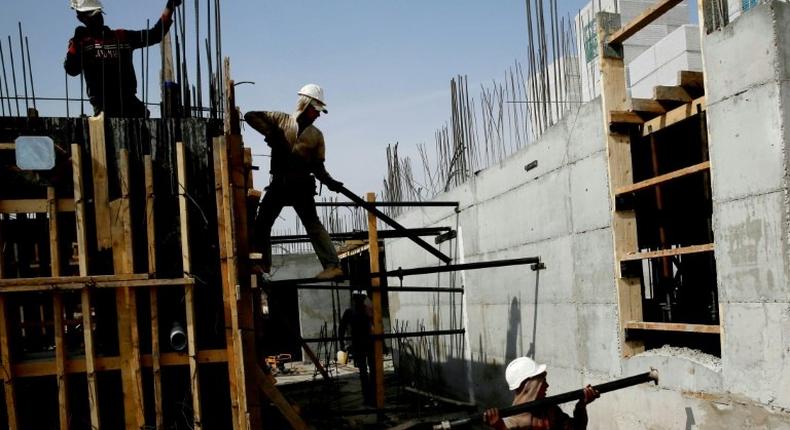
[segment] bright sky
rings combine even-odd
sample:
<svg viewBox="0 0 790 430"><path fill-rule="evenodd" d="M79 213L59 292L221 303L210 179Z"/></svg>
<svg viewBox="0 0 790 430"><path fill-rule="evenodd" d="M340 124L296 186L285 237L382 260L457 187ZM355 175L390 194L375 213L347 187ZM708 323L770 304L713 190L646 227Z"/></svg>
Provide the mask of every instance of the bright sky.
<svg viewBox="0 0 790 430"><path fill-rule="evenodd" d="M297 91L304 83L318 83L325 88L329 113L315 122L327 139L327 170L358 194L380 190L386 171L385 147L399 141L401 154L416 156L417 143L433 143L435 130L449 120L449 80L460 73L468 76L471 95L477 94L480 83L503 78L506 70L516 60L526 63L525 1L419 0L382 1L372 0L302 0L286 1L234 0L222 2L224 56L231 57L233 78L237 81L253 81L257 84L237 87L237 101L242 110L293 110ZM25 34L29 36L37 96L65 96L65 78L62 65L68 41L78 23L66 0L6 2L0 19L0 35L7 50L7 34L12 36L18 63L17 22L21 20ZM106 24L113 28L144 29L148 18L154 23L164 6L164 0L104 0ZM244 138L255 154L268 154L268 148L260 137L248 129ZM587 0L560 0L560 15L574 15ZM39 104L42 116L65 116L65 103ZM151 52L151 81L158 82L158 49ZM79 81L75 78L69 79L72 98L79 91ZM256 157L262 173L268 172L268 158ZM158 90L152 85L152 101L158 100ZM191 21L194 1L187 0ZM260 187L266 178L262 175L255 179ZM191 54L194 50L194 37L189 37ZM193 83L195 66L190 66ZM72 115L80 109L72 105ZM199 1L205 10L206 0ZM138 64L138 80L142 73Z"/></svg>

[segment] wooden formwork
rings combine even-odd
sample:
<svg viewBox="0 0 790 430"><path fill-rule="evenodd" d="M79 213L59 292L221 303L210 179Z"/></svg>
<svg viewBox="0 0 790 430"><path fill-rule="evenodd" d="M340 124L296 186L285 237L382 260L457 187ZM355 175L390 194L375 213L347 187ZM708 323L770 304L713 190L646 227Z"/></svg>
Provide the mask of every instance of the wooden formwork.
<svg viewBox="0 0 790 430"><path fill-rule="evenodd" d="M0 429L44 428L129 428L262 428L259 389L275 403L296 429L306 426L274 386L273 378L258 366L255 350L253 295L248 266L247 221L251 160L238 132L238 122L222 131L222 124L205 120L108 120L98 117L86 119L0 119L0 141L6 144L0 152L0 290L0 378L4 382L0 404ZM21 135L50 135L58 147L57 167L50 172L21 172L14 165L12 140ZM168 339L175 322L183 327L187 341L184 351L175 351Z"/></svg>

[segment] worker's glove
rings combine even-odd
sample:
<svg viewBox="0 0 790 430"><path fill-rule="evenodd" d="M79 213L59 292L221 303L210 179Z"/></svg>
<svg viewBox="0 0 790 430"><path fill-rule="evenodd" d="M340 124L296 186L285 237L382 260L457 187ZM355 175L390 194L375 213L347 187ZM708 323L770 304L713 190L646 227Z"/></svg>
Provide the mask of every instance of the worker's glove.
<svg viewBox="0 0 790 430"><path fill-rule="evenodd" d="M323 179L322 180L323 184L331 191L335 192L339 192L341 191L343 187L343 183L334 179L335 178L328 177Z"/></svg>
<svg viewBox="0 0 790 430"><path fill-rule="evenodd" d="M175 10L174 9L182 4L182 0L168 0L166 7L171 10Z"/></svg>

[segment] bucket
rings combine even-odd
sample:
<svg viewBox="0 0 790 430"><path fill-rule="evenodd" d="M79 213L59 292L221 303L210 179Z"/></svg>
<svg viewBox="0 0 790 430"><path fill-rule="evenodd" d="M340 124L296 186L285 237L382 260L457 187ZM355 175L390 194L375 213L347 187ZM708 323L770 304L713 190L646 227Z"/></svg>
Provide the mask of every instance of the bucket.
<svg viewBox="0 0 790 430"><path fill-rule="evenodd" d="M336 360L337 364L343 365L347 364L348 358L348 353L344 351L340 350L338 352L337 350L337 355Z"/></svg>

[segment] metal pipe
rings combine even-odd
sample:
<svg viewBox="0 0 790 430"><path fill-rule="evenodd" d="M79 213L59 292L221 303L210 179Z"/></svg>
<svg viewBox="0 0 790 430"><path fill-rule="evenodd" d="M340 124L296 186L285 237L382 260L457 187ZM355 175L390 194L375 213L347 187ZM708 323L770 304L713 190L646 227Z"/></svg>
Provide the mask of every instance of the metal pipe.
<svg viewBox="0 0 790 430"><path fill-rule="evenodd" d="M411 292L420 293L430 292L445 293L464 293L464 288L436 287L403 286L401 286L403 287L388 287L385 292L390 293ZM332 291L339 290L363 290L369 288L369 286L331 285L300 284L296 284L294 287L301 290L328 290Z"/></svg>
<svg viewBox="0 0 790 430"><path fill-rule="evenodd" d="M36 97L34 85L33 74L30 54L29 51L29 41L27 36L25 36L25 45L27 53L28 69L30 80L31 94L32 96L33 108L37 110Z"/></svg>
<svg viewBox="0 0 790 430"><path fill-rule="evenodd" d="M397 202L378 202L368 203L369 206L378 207L459 207L459 202L441 201L401 201ZM316 202L316 206L341 207L363 207L359 203L353 202Z"/></svg>
<svg viewBox="0 0 790 430"><path fill-rule="evenodd" d="M366 231L359 231L357 232L350 232L330 233L330 238L334 240L365 240L369 237ZM310 240L309 235L284 235L282 236L275 236L271 238L271 244L277 244L305 242ZM441 227L439 228L433 228L411 229L408 231L412 234L422 236L434 236L451 231L450 227ZM406 237L405 233L394 230L380 230L378 235L379 239L386 239Z"/></svg>
<svg viewBox="0 0 790 430"><path fill-rule="evenodd" d="M444 265L446 266L424 267L405 269L399 268L394 270L383 272L375 272L370 274L370 278L379 277L394 277L401 278L406 276L437 273L490 268L519 265L537 264L540 263L540 257L526 257L528 258L509 259L470 263Z"/></svg>
<svg viewBox="0 0 790 430"><path fill-rule="evenodd" d="M8 87L7 72L6 74L5 60L2 47L2 40L0 40L0 64L2 64L3 79L4 83L5 91L4 93L7 98L8 114L10 117L12 114L12 109L10 101L11 100L10 96L10 92Z"/></svg>
<svg viewBox="0 0 790 430"><path fill-rule="evenodd" d="M20 46L21 61L22 67L23 83L25 100L26 114L29 109L28 95L27 82L27 72L25 55L24 42L22 31L21 20L18 24L18 30Z"/></svg>
<svg viewBox="0 0 790 430"><path fill-rule="evenodd" d="M410 338L433 336L454 335L465 334L465 329L453 329L451 330L428 330L412 332L386 333L377 335L375 334L371 334L372 338L387 339ZM304 339L304 342L308 343L331 342L343 340L346 341L352 338L349 336L342 338L335 336L331 337L324 337Z"/></svg>
<svg viewBox="0 0 790 430"><path fill-rule="evenodd" d="M186 333L182 325L178 321L174 321L169 335L170 344L172 348L176 351L182 351L186 348L187 344L187 338Z"/></svg>
<svg viewBox="0 0 790 430"><path fill-rule="evenodd" d="M18 91L15 73L15 65L11 40L10 34L8 37L8 47L11 65L12 78L14 91L14 97L16 104L17 116L21 116L19 106Z"/></svg>
<svg viewBox="0 0 790 430"><path fill-rule="evenodd" d="M584 398L584 393L583 389L573 391L551 396L538 400L505 408L499 409L499 416L503 418L520 414L536 410L544 409L549 406L560 404L575 400L579 400ZM608 392L614 391L647 382L654 382L657 386L659 377L657 369L651 369L651 371L641 374L625 378L594 386L597 391L602 394ZM444 421L440 424L434 425L432 429L446 429L463 426L477 422L482 422L484 414L478 413L465 418L451 421Z"/></svg>
<svg viewBox="0 0 790 430"><path fill-rule="evenodd" d="M340 189L340 193L361 206L373 214L384 222L397 230L406 231L407 229L397 222L346 188L341 186ZM452 259L417 236L409 235L407 237L424 249L438 258L445 263L449 263Z"/></svg>

